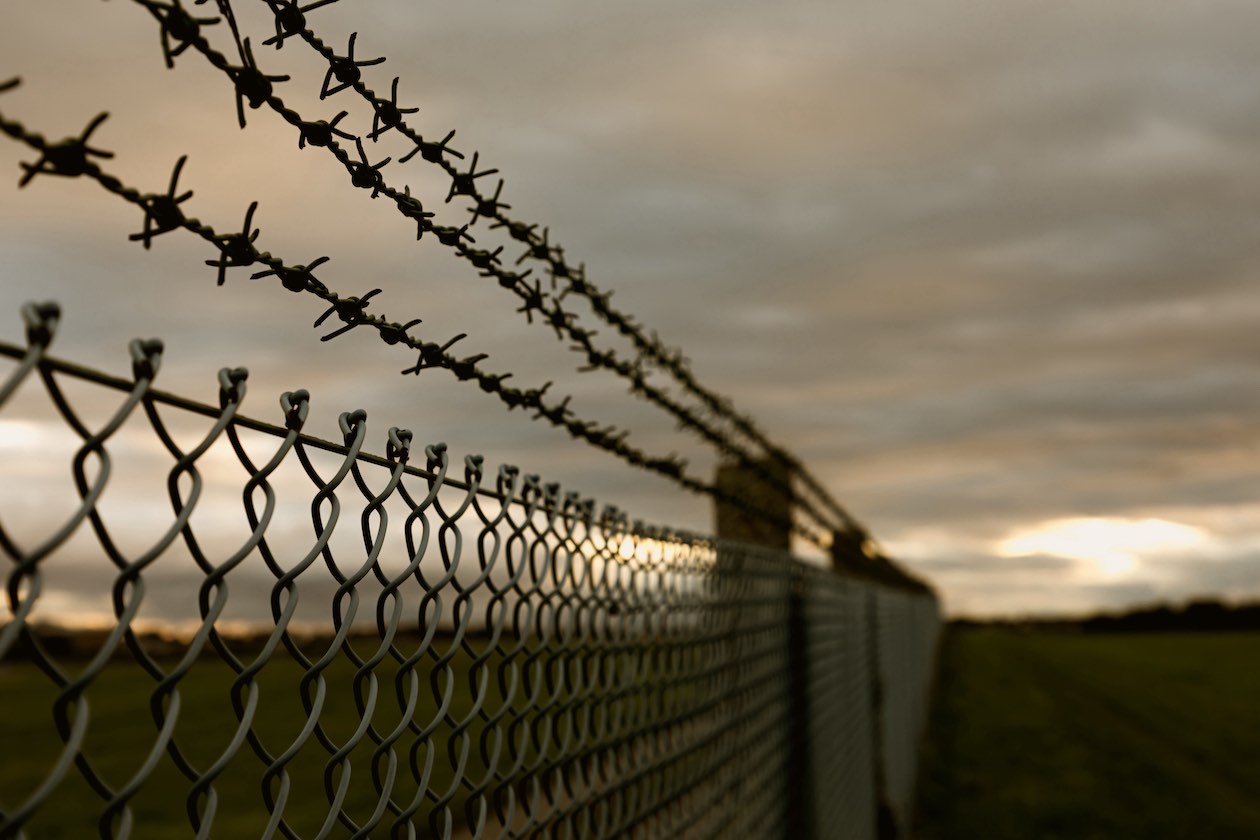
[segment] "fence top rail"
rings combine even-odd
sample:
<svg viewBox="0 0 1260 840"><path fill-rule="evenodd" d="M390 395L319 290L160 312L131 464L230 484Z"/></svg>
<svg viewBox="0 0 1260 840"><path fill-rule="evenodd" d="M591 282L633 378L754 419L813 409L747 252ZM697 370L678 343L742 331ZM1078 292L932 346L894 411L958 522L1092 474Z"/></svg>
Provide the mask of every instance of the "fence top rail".
<svg viewBox="0 0 1260 840"><path fill-rule="evenodd" d="M134 380L114 375L55 357L43 356L39 363L46 369L123 392L131 391L135 384ZM222 413L222 409L164 390L150 387L145 395L155 402L212 418L218 418ZM283 438L289 431L284 427L236 413L232 419L234 425ZM296 437L305 446L343 456L351 452L348 446L302 432ZM13 359L22 359L28 355L28 349L8 342L0 341L0 355ZM360 451L356 456L358 460L379 466L390 467L395 466L387 457ZM408 463L404 468L404 473L428 479L438 479L437 473ZM447 486L467 491L474 486L459 479L447 477L442 482ZM476 494L500 501L506 501L501 493L483 487L475 487Z"/></svg>
<svg viewBox="0 0 1260 840"><path fill-rule="evenodd" d="M597 500L573 491L563 492L559 483L545 482L536 474L522 474L514 465L500 465L496 487L455 477L446 471L445 443L435 443L423 450L441 455L426 467L406 459L412 432L392 426L387 433L387 455L374 454L355 445L330 440L301 431L310 395L304 390L285 392L280 399L280 406L287 414L283 425L247 416L237 410L248 372L247 368L222 368L218 374L222 398L218 407L146 384L141 390L142 400L210 418L231 427L247 429L280 439L293 436L294 444L425 480L434 489L453 489L508 506L517 506L571 522L583 522L610 534L684 544L698 548L713 547L722 540L702 533L632 519L617 505L605 504L597 512ZM0 409L31 372L63 375L123 393L135 393L141 380L153 380L160 364L162 342L134 340L131 344L133 376L116 375L49 355L47 350L61 313L57 303L28 304L22 308L28 335L28 346L0 340L0 356L19 362L6 376L0 376ZM366 420L366 411L341 412L342 431ZM481 475L483 457L471 454L463 458L468 475Z"/></svg>
<svg viewBox="0 0 1260 840"><path fill-rule="evenodd" d="M258 65L248 37L242 38L230 0L217 0L216 7L231 32L234 43L221 53L201 31L220 18L192 18L181 7L147 0L136 0L160 25L167 68L185 50L199 54L234 82L240 126L246 127L243 96L254 110L266 106L298 132L299 146L322 147L345 168L353 184L393 201L402 215L419 223L417 239L426 231L512 295L527 321L551 330L586 360L580 371L606 369L629 381L631 394L657 405L725 458L734 459L785 490L797 515L787 524L798 534L826 550L832 531L866 532L793 455L766 438L747 415L736 412L730 401L698 383L680 350L666 347L655 334L608 303L609 295L587 280L584 266L566 261L563 248L548 241L548 228L511 219L502 213L511 206L480 192L475 179L494 174L498 169L477 170L478 154L474 152L466 173L449 160L463 155L448 146L452 131L440 142L424 141L403 119L417 109L398 105L396 76L388 100L359 80L359 68L385 59L353 60L354 34L346 58L341 58L308 27L304 13L336 1L325 0L305 7L266 0L277 35L262 42L280 48L288 37L307 42L343 83L330 90L326 76L319 98L350 88L367 100L374 113L371 132L361 136L335 126L345 112L328 123L306 119L277 95L273 84L289 79L288 75L268 75ZM252 217L257 203L251 204L241 234L216 234L187 216L179 205L192 191L177 196L176 184L184 159L179 158L166 195L122 190L145 209L144 232L130 237L148 247L152 238L183 226L215 241L221 252L215 264L221 286L227 269L265 263L269 269L253 276L274 274L294 291L319 291L345 323L321 338L326 341L359 326L374 326L388 344L403 344L421 353L410 373L429 367L466 366L484 389L499 395L510 408L524 406L585 442L693 491L719 497L715 487L686 471L687 460L676 453L653 455L627 443L628 430L576 418L563 401L542 402L547 387L522 389L502 385L508 374L494 375L470 368L482 356L436 361L457 338L440 347L411 339L405 332L419 320L393 324L364 311L377 289L364 295L338 298L312 278L311 269L329 260L325 256L305 265L284 265L253 245ZM386 183L381 173L391 157L370 164L363 140L375 142L390 131L413 147L397 161L401 163L416 155L443 168L452 181L446 202L459 195L472 199L472 220L461 227L439 224L407 187L402 192ZM39 149L41 158L24 166L23 185L40 174L100 176L93 158L113 155L86 145L87 139L106 117L104 113L91 122L80 138L49 145L19 131L5 131ZM552 292L542 290L542 280L525 281L532 271L505 266L495 250L474 247L468 230L479 218L490 219L526 251L516 263L532 258L551 275ZM571 293L588 299L596 314L636 347L630 356L592 341L595 331L582 327L561 301ZM681 400L647 378L647 367L670 372L688 398ZM789 470L786 480L764 465L758 450ZM17 79L0 84L0 91L16 85ZM343 69L355 79L342 78Z"/></svg>
<svg viewBox="0 0 1260 840"><path fill-rule="evenodd" d="M365 451L358 427L366 423L366 411L342 411L339 422L347 441L339 443L302 431L311 398L305 390L285 392L279 399L285 426L240 414L247 368L222 368L218 373L221 400L218 407L151 386L159 368L163 345L158 339L131 341L132 377L115 375L48 355L47 350L61 318L58 303L27 303L21 310L27 329L27 347L0 340L0 356L19 362L6 378L0 377L0 410L30 373L38 369L55 402L62 399L48 378L56 373L123 393L144 404L160 404L212 419L223 427L247 429L279 439L292 438L292 445L342 457L347 466L367 464L426 481L430 495L442 490L458 490L473 498L491 499L503 508L518 507L529 517L538 512L551 520L602 532L604 538L644 540L704 551L727 545L770 558L799 570L805 580L811 571L872 582L887 588L935 596L930 586L879 553L872 555L855 542L839 541L832 549L832 564L825 569L797 557L789 551L752 544L728 536L708 534L632 519L617 505L605 504L597 510L597 501L532 474L523 474L513 465L501 464L491 487L483 482L483 457L475 454L463 457L466 480L450 474L446 444L438 442L425 447L426 467L410 461L412 432L392 426L387 432L386 456ZM95 436L62 409L63 418L86 440Z"/></svg>

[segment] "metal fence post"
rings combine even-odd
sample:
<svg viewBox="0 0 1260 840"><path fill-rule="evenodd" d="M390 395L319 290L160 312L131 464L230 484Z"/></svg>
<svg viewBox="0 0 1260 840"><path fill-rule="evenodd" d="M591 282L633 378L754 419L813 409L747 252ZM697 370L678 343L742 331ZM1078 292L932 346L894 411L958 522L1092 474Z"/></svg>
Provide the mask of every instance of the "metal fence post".
<svg viewBox="0 0 1260 840"><path fill-rule="evenodd" d="M789 468L780 461L769 458L756 462L761 475L751 467L737 463L722 464L718 468L715 482L719 493L728 497L741 499L768 516L764 517L755 516L738 506L725 501L719 496L715 502L715 533L719 539L727 539L786 551L790 549L791 535L786 523L791 521L794 498L792 494L783 488L790 486L791 474ZM778 485L767 480L764 475L771 475Z"/></svg>
<svg viewBox="0 0 1260 840"><path fill-rule="evenodd" d="M0 663L52 699L53 719L17 779L0 779L0 837L122 835L134 820L144 836L206 836L230 818L235 836L315 836L338 824L361 836L396 836L710 837L875 840L878 802L883 831L910 823L914 761L937 618L930 592L873 552L831 572L791 557L785 516L780 533L745 524L787 504L777 478L726 471L739 513L722 521L720 540L636 523L610 507L596 520L595 503L504 466L491 490L480 457L468 456L461 481L443 444L428 446L421 461L406 430L389 429L383 457L366 450L370 430L364 412L341 413L342 444L305 434L310 395L301 390L281 396L283 426L241 415L244 371L221 370L218 407L150 388L160 344L133 341L134 377L119 378L48 357L33 328L28 349L0 342L0 359L22 360L0 384L0 410L22 382L45 391L51 411L81 440L76 451L46 453L70 462L78 492L73 504L25 524L35 539L0 539L0 583L11 597L0 630ZM117 579L118 567L136 581L110 625L88 632L42 624L37 603L74 573L74 535L94 536L110 562L82 571L84 592ZM208 491L134 500L127 486L106 485L109 464L133 454L114 434L141 408L169 458L156 467L168 480ZM187 620L197 630L174 634L138 627L144 575L158 557L185 579L183 599L151 593L143 603L174 627ZM110 538L105 522L119 522L116 498L167 525L162 543L134 555ZM65 377L118 399L113 421L90 433L57 383ZM111 788L88 732L126 726L127 744L114 752L141 768L126 787ZM193 523L221 522L223 491L242 496L233 504L243 543L195 539ZM211 765L192 762L187 747L208 721L233 733L226 751ZM215 420L195 449L181 449L166 423L194 415ZM22 708L0 716L0 744L38 729ZM138 713L113 719L88 718L88 689ZM207 468L218 457L237 460L244 474ZM230 628L228 609L253 618L245 628ZM153 678L128 679L128 658ZM129 803L142 785L148 793L143 812ZM260 785L227 783L239 771ZM82 467L93 456L103 465L95 474ZM260 748L278 737L282 753ZM273 451L265 463L246 452Z"/></svg>
<svg viewBox="0 0 1260 840"><path fill-rule="evenodd" d="M802 580L798 577L794 580L789 598L788 649L789 686L791 715L790 725L789 768L786 781L787 837L802 840L811 840L817 836L815 790L812 732L811 683L809 647L809 631Z"/></svg>
<svg viewBox="0 0 1260 840"><path fill-rule="evenodd" d="M809 631L800 576L794 574L789 586L787 610L788 618L786 660L788 667L788 704L789 708L787 766L784 782L785 837L809 840L815 836L812 769L809 652ZM749 543L785 551L790 550L791 533L786 524L791 521L793 496L783 488L790 486L791 472L781 461L765 458L754 467L741 464L723 464L717 469L716 482L719 492L745 501L770 516L759 517L719 498L715 505L715 532L719 539ZM778 487L766 479L766 473L778 481ZM719 568L722 568L722 554L719 549Z"/></svg>
<svg viewBox="0 0 1260 840"><path fill-rule="evenodd" d="M886 694L884 665L881 655L881 639L882 625L878 590L871 588L867 592L866 605L869 650L871 722L873 735L873 748L872 753L877 813L877 840L898 840L902 836L888 792L887 745L885 737L885 702Z"/></svg>

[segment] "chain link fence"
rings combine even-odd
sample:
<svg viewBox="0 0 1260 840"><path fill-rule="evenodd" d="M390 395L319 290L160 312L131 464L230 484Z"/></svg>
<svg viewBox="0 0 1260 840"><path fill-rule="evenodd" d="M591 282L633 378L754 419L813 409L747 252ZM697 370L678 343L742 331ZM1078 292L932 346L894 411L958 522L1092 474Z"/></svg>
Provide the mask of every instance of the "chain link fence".
<svg viewBox="0 0 1260 840"><path fill-rule="evenodd" d="M161 343L133 341L131 378L112 377L47 355L61 313L54 305L26 306L27 346L1 345L0 423L27 436L6 448L0 510L6 609L0 613L0 745L0 837L761 837L876 838L907 824L938 623L934 597L806 565L784 552L651 527L505 466L492 473L474 456L457 463L441 444L418 448L408 430L388 429L378 456L363 412L340 415L341 441L320 440L304 432L312 399L302 391L284 393L275 424L242 416L246 371L221 370L217 407L156 390ZM48 493L41 475L69 472L60 494Z"/></svg>

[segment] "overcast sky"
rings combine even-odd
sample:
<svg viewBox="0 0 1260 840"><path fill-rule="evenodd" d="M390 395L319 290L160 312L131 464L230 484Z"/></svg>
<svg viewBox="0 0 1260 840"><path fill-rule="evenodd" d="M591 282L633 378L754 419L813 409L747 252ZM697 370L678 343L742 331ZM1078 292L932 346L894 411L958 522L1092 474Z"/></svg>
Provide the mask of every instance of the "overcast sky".
<svg viewBox="0 0 1260 840"><path fill-rule="evenodd" d="M1259 5L1228 0L1175 4L971 0L640 3L343 1L310 14L310 24L341 53L353 28L358 57L389 59L363 72L380 92L398 75L400 103L421 108L408 122L429 138L458 130L452 146L502 171L512 216L541 224L619 305L687 353L700 380L730 397L809 467L897 558L934 581L952 613L1069 612L1201 593L1260 596L1260 303L1256 279L1260 232ZM247 204L258 199L259 245L294 264L332 256L320 279L347 294L383 288L372 308L400 321L425 318L417 334L434 340L468 332L464 345L526 386L553 379L585 417L630 427L631 441L653 452L681 451L703 473L714 460L606 375L574 373L579 362L545 329L526 325L504 292L361 190L320 149L298 151L295 132L264 110L238 131L230 83L191 51L164 70L156 22L130 0L7 0L0 18L0 79L21 74L24 86L0 97L0 111L53 138L76 133L101 109L113 114L92 139L118 156L104 165L141 190L162 191L180 154L189 212L225 232L239 228ZM249 414L275 419L280 391L310 387L321 433L333 436L338 411L364 406L381 436L390 425L538 473L663 524L708 531L708 504L584 447L438 372L400 378L411 356L356 332L324 345L309 327L322 308L238 269L217 288L207 246L180 232L158 238L149 252L125 238L139 229L141 215L87 181L41 178L19 191L17 163L32 154L6 139L0 148L0 337L20 341L19 304L54 297L67 307L57 354L123 372L127 339L158 334L168 341L163 386L211 401L220 365L251 368ZM345 125L366 134L363 112L347 92L319 103L322 66L301 43L266 49L262 2L239 0L242 21L263 70L294 76L277 91L310 119L352 111ZM420 159L383 169L392 186L408 184L445 223L468 220L465 203L442 204L447 183ZM367 152L372 161L407 150L388 137ZM24 444L9 425L4 458L15 465ZM501 243L481 225L478 243ZM227 47L223 25L206 32Z"/></svg>

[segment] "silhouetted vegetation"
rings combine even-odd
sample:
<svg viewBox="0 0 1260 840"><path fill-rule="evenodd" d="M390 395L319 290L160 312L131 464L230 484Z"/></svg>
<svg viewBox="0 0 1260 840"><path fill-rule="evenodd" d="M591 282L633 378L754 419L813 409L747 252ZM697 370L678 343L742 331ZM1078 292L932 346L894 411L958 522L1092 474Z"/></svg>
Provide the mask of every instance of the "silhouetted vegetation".
<svg viewBox="0 0 1260 840"><path fill-rule="evenodd" d="M1135 607L1124 611L1100 613L1082 618L1039 618L991 619L957 618L951 621L950 626L956 628L1000 627L1010 629L1096 633L1195 632L1233 632L1260 631L1260 602L1231 604L1212 598L1197 598L1180 605L1164 603Z"/></svg>
<svg viewBox="0 0 1260 840"><path fill-rule="evenodd" d="M1228 632L1260 630L1260 603L1230 605L1214 599L1197 599L1178 608L1164 604L1131 610L1123 613L1093 616L1081 622L1082 628L1088 632Z"/></svg>

